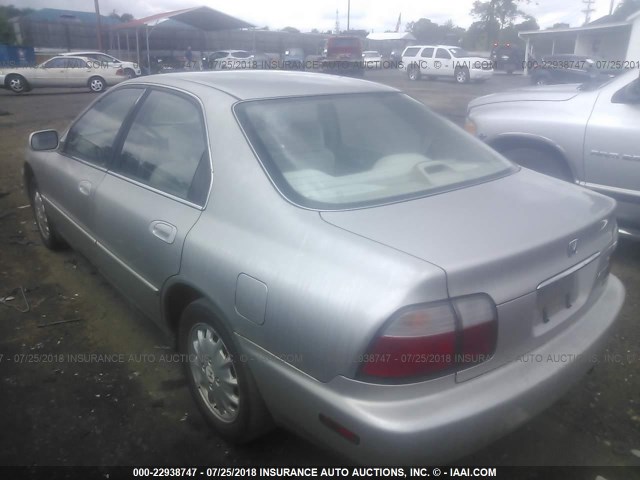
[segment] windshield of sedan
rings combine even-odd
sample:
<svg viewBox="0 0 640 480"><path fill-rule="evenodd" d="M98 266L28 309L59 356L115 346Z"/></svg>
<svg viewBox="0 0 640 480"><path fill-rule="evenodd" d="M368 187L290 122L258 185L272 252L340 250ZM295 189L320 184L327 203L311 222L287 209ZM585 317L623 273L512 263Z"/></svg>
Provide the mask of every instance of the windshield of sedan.
<svg viewBox="0 0 640 480"><path fill-rule="evenodd" d="M294 203L310 208L323 209L342 209L376 205L425 196L502 176L514 171L514 166L462 130L437 116L420 103L401 93L377 93L370 94L333 95L249 101L236 104L235 111L242 126L269 175L281 192Z"/></svg>

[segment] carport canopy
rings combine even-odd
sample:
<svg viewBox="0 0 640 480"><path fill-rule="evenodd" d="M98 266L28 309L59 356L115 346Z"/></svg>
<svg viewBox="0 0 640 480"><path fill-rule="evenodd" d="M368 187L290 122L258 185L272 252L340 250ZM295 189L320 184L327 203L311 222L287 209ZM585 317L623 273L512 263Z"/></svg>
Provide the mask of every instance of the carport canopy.
<svg viewBox="0 0 640 480"><path fill-rule="evenodd" d="M115 30L135 29L136 33L136 47L138 62L140 65L140 48L138 38L138 32L140 28L145 28L146 36L147 58L148 65L150 66L149 41L149 33L154 27L167 20L172 19L180 22L205 31L230 30L248 28L254 28L254 25L219 11L206 6L201 6L157 14L128 22L112 27Z"/></svg>

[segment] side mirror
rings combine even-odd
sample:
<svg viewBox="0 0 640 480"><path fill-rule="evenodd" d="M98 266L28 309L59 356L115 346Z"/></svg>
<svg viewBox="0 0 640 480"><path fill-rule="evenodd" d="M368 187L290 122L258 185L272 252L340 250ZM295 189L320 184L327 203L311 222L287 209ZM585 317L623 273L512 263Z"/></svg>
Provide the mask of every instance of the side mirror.
<svg viewBox="0 0 640 480"><path fill-rule="evenodd" d="M37 151L41 151L54 150L58 147L59 141L58 134L56 130L44 130L42 131L38 131L31 134L29 140L29 144L32 150Z"/></svg>

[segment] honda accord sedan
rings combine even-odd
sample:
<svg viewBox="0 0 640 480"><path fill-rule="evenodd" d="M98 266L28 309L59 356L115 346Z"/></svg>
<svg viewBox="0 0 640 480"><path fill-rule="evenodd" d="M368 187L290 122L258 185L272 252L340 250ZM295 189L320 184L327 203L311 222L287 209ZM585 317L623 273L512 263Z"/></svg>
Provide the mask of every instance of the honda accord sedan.
<svg viewBox="0 0 640 480"><path fill-rule="evenodd" d="M101 95L62 134L49 130L32 133L23 174L43 243L53 249L69 244L90 259L129 299L176 338L192 394L205 419L226 439L246 443L278 424L327 446L356 462L396 464L439 462L461 456L510 431L552 403L591 368L615 321L626 295L620 281L608 271L617 240L615 201L598 193L519 167L398 90L366 81L312 73L275 71L184 72L130 80Z"/></svg>

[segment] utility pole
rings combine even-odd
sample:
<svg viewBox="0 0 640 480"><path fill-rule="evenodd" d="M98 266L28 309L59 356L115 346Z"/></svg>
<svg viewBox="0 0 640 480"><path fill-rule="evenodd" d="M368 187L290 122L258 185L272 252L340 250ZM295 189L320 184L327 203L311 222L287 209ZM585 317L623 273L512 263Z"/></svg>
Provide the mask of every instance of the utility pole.
<svg viewBox="0 0 640 480"><path fill-rule="evenodd" d="M614 10L614 8L615 0L611 0L610 5L609 15L612 15Z"/></svg>
<svg viewBox="0 0 640 480"><path fill-rule="evenodd" d="M592 7L595 2L595 0L582 0L582 3L586 5L586 8L581 11L586 14L585 15L585 20L584 25L588 24L591 20L591 15L595 10L596 9Z"/></svg>
<svg viewBox="0 0 640 480"><path fill-rule="evenodd" d="M97 30L96 28L97 33L97 40L98 50L102 52L102 47L101 26L101 20L99 6L99 0L94 0L96 15L97 24L96 22Z"/></svg>
<svg viewBox="0 0 640 480"><path fill-rule="evenodd" d="M348 5L347 22L347 33L350 29L350 0L348 0Z"/></svg>

